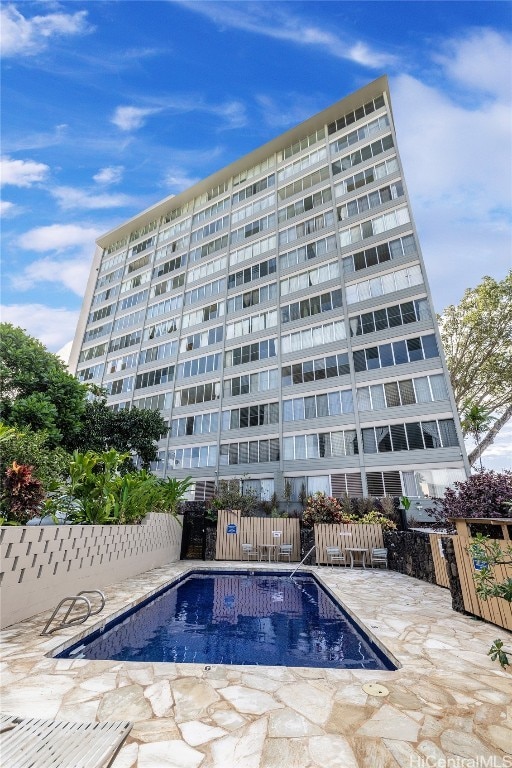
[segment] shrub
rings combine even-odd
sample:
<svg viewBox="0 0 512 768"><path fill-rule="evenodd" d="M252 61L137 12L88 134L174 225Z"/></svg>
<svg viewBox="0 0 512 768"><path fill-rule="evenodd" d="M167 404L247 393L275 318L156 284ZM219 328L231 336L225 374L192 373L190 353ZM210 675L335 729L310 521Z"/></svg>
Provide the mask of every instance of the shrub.
<svg viewBox="0 0 512 768"><path fill-rule="evenodd" d="M32 475L32 466L14 463L8 468L5 474L3 500L6 513L6 517L9 522L14 522L22 525L38 514L45 495L41 482Z"/></svg>
<svg viewBox="0 0 512 768"><path fill-rule="evenodd" d="M320 492L318 492L307 498L307 504L303 516L303 524L308 527L312 526L316 523L330 523L339 524L345 522L351 522L351 517L344 512L342 505L338 499L327 496Z"/></svg>
<svg viewBox="0 0 512 768"><path fill-rule="evenodd" d="M395 522L385 515L376 510L373 510L356 521L356 522L360 524L379 525L385 530L394 530L398 527Z"/></svg>
<svg viewBox="0 0 512 768"><path fill-rule="evenodd" d="M492 470L474 473L465 482L455 482L454 488L447 488L443 498L434 500L433 514L438 522L444 525L448 524L448 518L453 517L482 518L505 518L510 516L510 508L508 504L512 498L512 471L507 470L499 473Z"/></svg>

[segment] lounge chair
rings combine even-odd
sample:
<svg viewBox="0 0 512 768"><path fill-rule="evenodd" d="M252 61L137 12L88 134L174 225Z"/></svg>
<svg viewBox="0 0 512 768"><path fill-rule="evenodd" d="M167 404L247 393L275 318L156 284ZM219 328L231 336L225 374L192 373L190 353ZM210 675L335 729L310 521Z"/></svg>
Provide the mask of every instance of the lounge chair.
<svg viewBox="0 0 512 768"><path fill-rule="evenodd" d="M106 768L110 763L133 726L129 721L93 723L60 721L35 718L24 718L2 715L0 721L0 747L2 766L13 768L97 768Z"/></svg>

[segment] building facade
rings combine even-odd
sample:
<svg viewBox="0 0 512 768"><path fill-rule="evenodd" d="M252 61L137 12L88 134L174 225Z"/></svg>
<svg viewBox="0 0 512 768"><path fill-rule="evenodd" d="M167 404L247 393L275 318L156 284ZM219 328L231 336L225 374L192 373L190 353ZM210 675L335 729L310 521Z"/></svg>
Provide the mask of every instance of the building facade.
<svg viewBox="0 0 512 768"><path fill-rule="evenodd" d="M446 486L466 477L468 466L397 147L387 80L384 76L178 195L167 198L99 239L70 362L79 380L104 386L110 408L158 408L169 424L168 435L160 441L157 474L194 478L196 500L210 496L218 479L237 478L264 498L322 491L335 495L406 495L419 501L442 493Z"/></svg>

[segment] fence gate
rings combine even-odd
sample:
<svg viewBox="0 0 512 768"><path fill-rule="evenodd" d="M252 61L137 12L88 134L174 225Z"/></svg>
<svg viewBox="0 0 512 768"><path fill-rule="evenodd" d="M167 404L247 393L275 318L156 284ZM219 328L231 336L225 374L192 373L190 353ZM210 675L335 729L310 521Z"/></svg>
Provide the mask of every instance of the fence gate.
<svg viewBox="0 0 512 768"><path fill-rule="evenodd" d="M206 532L205 517L206 511L202 506L197 508L186 509L183 520L183 526L182 543L180 559L183 560L191 559L198 560L205 560L206 542Z"/></svg>

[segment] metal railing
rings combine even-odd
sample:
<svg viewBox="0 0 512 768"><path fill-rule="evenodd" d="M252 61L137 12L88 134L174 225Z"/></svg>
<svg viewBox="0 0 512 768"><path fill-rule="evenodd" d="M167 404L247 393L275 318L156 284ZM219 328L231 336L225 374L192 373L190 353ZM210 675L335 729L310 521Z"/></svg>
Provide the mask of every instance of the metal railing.
<svg viewBox="0 0 512 768"><path fill-rule="evenodd" d="M100 613L103 609L105 605L105 595L99 590L82 590L76 595L63 598L56 607L40 635L51 634L56 631L63 628L84 623L89 617ZM69 618L72 610L78 602L85 603L86 608L86 612L82 615L73 618ZM57 625L50 630L49 628L53 622L61 608L68 603L67 611L64 616ZM93 595L91 594L100 595L100 606L93 610L90 599L84 595Z"/></svg>

